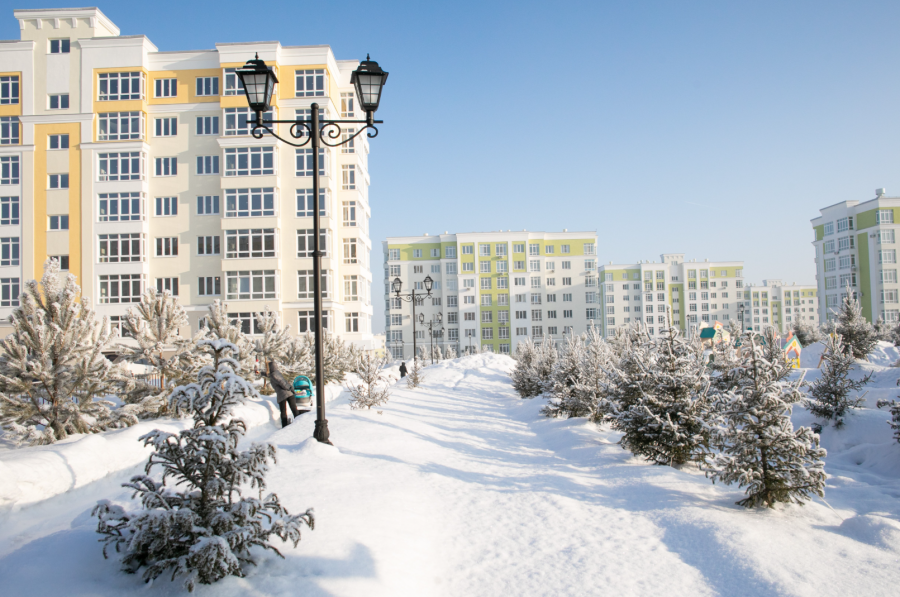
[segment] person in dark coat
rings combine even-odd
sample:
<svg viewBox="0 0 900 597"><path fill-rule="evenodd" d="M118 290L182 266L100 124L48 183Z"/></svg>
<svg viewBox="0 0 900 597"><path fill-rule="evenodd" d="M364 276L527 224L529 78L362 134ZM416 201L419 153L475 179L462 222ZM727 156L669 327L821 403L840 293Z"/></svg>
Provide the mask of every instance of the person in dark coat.
<svg viewBox="0 0 900 597"><path fill-rule="evenodd" d="M400 367L399 370L401 377L402 378L406 376L408 372L405 362L402 362Z"/></svg>
<svg viewBox="0 0 900 597"><path fill-rule="evenodd" d="M289 423L287 415L287 407L290 406L291 412L295 419L299 414L292 386L284 377L279 370L276 362L269 362L269 380L275 392L280 409L282 428L286 427Z"/></svg>

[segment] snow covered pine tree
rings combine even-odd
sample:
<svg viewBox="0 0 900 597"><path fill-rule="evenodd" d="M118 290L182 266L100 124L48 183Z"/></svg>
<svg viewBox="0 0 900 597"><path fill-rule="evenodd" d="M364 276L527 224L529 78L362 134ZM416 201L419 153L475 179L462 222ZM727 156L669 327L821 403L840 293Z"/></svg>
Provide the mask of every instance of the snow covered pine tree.
<svg viewBox="0 0 900 597"><path fill-rule="evenodd" d="M764 505L772 508L776 502L794 502L802 505L812 494L823 496L826 477L822 460L827 453L819 445L819 436L806 426L794 430L790 417L793 404L803 400L799 389L803 379L792 382L784 381L791 368L783 358L768 360L764 351L749 334L743 347L743 361L733 389L717 395L715 405L723 421L713 432L713 444L722 452L706 460L711 467L706 475L714 481L719 480L727 484L737 483L746 489L747 497L736 504L750 508Z"/></svg>
<svg viewBox="0 0 900 597"><path fill-rule="evenodd" d="M851 287L846 286L846 297L843 301L841 309L837 314L835 331L842 336L844 347L850 351L855 359L867 359L868 355L873 351L878 341L878 337L874 328L862 315L860 303L855 297Z"/></svg>
<svg viewBox="0 0 900 597"><path fill-rule="evenodd" d="M53 258L44 264L44 273L40 283L33 280L27 283L21 297L21 306L15 309L10 317L14 332L0 343L0 422L4 427L4 434L17 444L49 444L75 433L92 433L138 423L134 409L127 407L112 410L113 403L94 399L113 393L127 382L124 370L107 359L103 352L112 351L116 335L110 331L106 320L98 320L85 299L79 299L81 291L72 274L60 274L59 263Z"/></svg>
<svg viewBox="0 0 900 597"><path fill-rule="evenodd" d="M834 421L834 428L841 428L844 423L843 418L848 411L859 407L865 403L864 395L850 398L850 393L859 391L872 380L872 372L857 380L850 380L849 374L856 361L843 344L841 334L832 334L826 338L826 350L823 356L825 366L820 377L810 384L809 398L805 403L813 415L827 421Z"/></svg>
<svg viewBox="0 0 900 597"><path fill-rule="evenodd" d="M383 368L386 363L386 359L373 356L366 351L357 357L356 364L354 371L363 383L357 384L347 383L347 389L351 395L351 409L371 408L373 406L378 406L387 402L391 393L390 386L387 378L383 373Z"/></svg>
<svg viewBox="0 0 900 597"><path fill-rule="evenodd" d="M415 358L412 366L409 370L408 375L406 376L408 388L412 389L419 387L424 380L424 376L421 372L423 368L420 358Z"/></svg>
<svg viewBox="0 0 900 597"><path fill-rule="evenodd" d="M175 388L170 398L180 409L193 412L193 427L175 434L155 430L141 437L145 445L155 448L142 475L135 476L123 486L131 488L141 499L142 509L131 512L106 500L99 501L92 514L99 518L97 533L103 535L105 557L110 545L125 552L122 561L126 572L135 573L144 567L143 579L148 582L169 571L173 577L185 575L185 588L192 592L196 582L210 584L230 575L243 577L245 565L257 563L251 548L258 547L282 554L267 541L273 535L297 545L302 525L315 526L312 508L299 515L290 515L273 492L262 498L270 460L275 463L275 446L254 444L245 452L236 448L246 429L244 421L230 417L234 408L256 393L252 386L236 372L241 365L228 354L238 355L236 346L223 339L201 340L198 345L211 353L213 364L202 368L197 382ZM242 485L258 489L259 498L242 496ZM162 479L158 482L148 475L155 466L162 468ZM165 484L170 479L183 490Z"/></svg>
<svg viewBox="0 0 900 597"><path fill-rule="evenodd" d="M510 373L513 387L521 398L531 398L540 395L542 390L542 386L535 370L535 361L539 356L533 343L530 338L528 338L517 345L515 355L515 366Z"/></svg>
<svg viewBox="0 0 900 597"><path fill-rule="evenodd" d="M803 347L806 347L822 340L822 335L819 329L815 324L801 320L797 320L792 325L792 329Z"/></svg>

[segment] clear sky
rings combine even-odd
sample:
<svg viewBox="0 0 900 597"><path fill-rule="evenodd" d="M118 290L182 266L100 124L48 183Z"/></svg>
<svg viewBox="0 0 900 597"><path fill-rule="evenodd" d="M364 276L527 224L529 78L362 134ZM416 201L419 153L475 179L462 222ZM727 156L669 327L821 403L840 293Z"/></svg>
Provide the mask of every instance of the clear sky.
<svg viewBox="0 0 900 597"><path fill-rule="evenodd" d="M382 330L380 241L389 236L506 229L599 231L598 253L601 263L658 260L661 252L684 252L688 258L745 261L745 277L754 283L771 277L802 283L814 283L811 220L821 207L840 201L873 199L876 187L886 187L890 196L900 195L900 173L897 168L900 91L900 45L895 40L900 20L899 2L724 2L720 1L616 2L368 1L266 1L107 1L99 6L126 34L145 34L162 50L210 49L217 42L279 40L283 45L330 44L338 59L364 58L367 52L390 72L378 116L386 121L370 153L375 329ZM8 7L0 19L0 39L18 39L18 26ZM49 7L49 3L16 1L16 7Z"/></svg>

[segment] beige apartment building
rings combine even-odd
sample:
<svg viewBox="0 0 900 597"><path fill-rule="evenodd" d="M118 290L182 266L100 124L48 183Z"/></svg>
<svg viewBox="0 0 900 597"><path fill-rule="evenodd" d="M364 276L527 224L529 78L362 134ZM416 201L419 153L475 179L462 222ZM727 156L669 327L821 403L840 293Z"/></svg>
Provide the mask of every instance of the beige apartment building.
<svg viewBox="0 0 900 597"><path fill-rule="evenodd" d="M283 119L308 117L311 103L317 102L324 118L360 118L349 76L359 61L335 59L330 46L282 46L279 42L221 43L209 50L161 51L144 35L121 36L117 27L97 8L15 10L22 39L0 43L0 320L9 314L25 281L40 277L45 259L55 256L78 280L94 308L117 324L148 285L174 292L189 312L192 330L198 327L212 300L225 299L234 315L252 333L251 314L266 307L279 311L295 333L312 327L312 218L317 200L312 196L311 150L293 148L270 137L254 138L247 123L251 115L234 70L256 54L273 68L279 80L271 116ZM370 267L368 142L363 134L347 146L322 149L320 206L326 254L324 261L326 329L371 349ZM288 138L287 125L279 133Z"/></svg>

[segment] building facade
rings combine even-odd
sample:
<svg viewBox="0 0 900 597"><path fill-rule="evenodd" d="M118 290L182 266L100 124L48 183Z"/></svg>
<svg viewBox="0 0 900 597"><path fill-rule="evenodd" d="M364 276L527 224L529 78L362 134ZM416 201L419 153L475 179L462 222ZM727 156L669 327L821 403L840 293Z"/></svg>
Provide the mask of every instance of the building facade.
<svg viewBox="0 0 900 597"><path fill-rule="evenodd" d="M313 198L310 148L295 149L267 135L258 140L250 135L248 105L234 71L257 53L279 77L270 118L309 118L310 104L317 101L324 118L361 118L349 78L359 61L336 60L329 46L282 46L279 42L222 43L210 50L161 52L143 35L119 36L119 30L98 8L15 10L22 39L0 43L0 130L0 319L16 306L23 282L40 276L47 257L58 257L63 268L76 275L93 308L117 323L148 285L172 291L189 312L192 330L197 328L213 299L225 299L234 315L252 334L251 314L267 307L279 312L295 333L312 329L312 215L317 203L323 218L326 329L364 347L371 343L370 271L368 141L362 135L345 147L321 149L320 196ZM280 135L288 137L288 126L280 125Z"/></svg>
<svg viewBox="0 0 900 597"><path fill-rule="evenodd" d="M816 325L820 324L817 287L809 285L786 285L780 280L764 280L762 285L745 284L743 294L744 306L743 315L744 329L751 328L755 331L763 331L768 327L773 327L783 335L787 334L795 322L802 321Z"/></svg>
<svg viewBox="0 0 900 597"><path fill-rule="evenodd" d="M517 343L526 339L561 338L567 333L581 334L592 324L601 326L596 252L597 232L525 232L501 231L390 238L383 242L385 283L386 343L394 358L412 358L414 340L427 351L433 340L443 350L450 346L462 353L481 349L507 354L515 350ZM427 327L413 322L413 304L396 297L391 288L392 280L400 278L403 295L414 289L417 294L425 293L424 281L428 275L434 282L431 295L416 304L415 315L424 314L425 322L437 322L439 312L443 321L433 324L432 330L442 330L442 336L433 339Z"/></svg>
<svg viewBox="0 0 900 597"><path fill-rule="evenodd" d="M688 333L713 322L736 319L743 290L743 261L685 261L684 254L662 254L660 262L644 261L633 264L610 264L601 266L603 327L606 336L614 335L616 328L636 322L643 322L652 336L668 328L670 317L673 325Z"/></svg>
<svg viewBox="0 0 900 597"><path fill-rule="evenodd" d="M900 320L900 285L897 272L897 230L900 225L900 198L886 197L884 189L877 189L875 198L865 202L846 201L820 209L820 216L811 220L813 226L819 310L825 319L833 319L847 293L848 286L860 301L863 316L872 323L881 318L895 324Z"/></svg>

